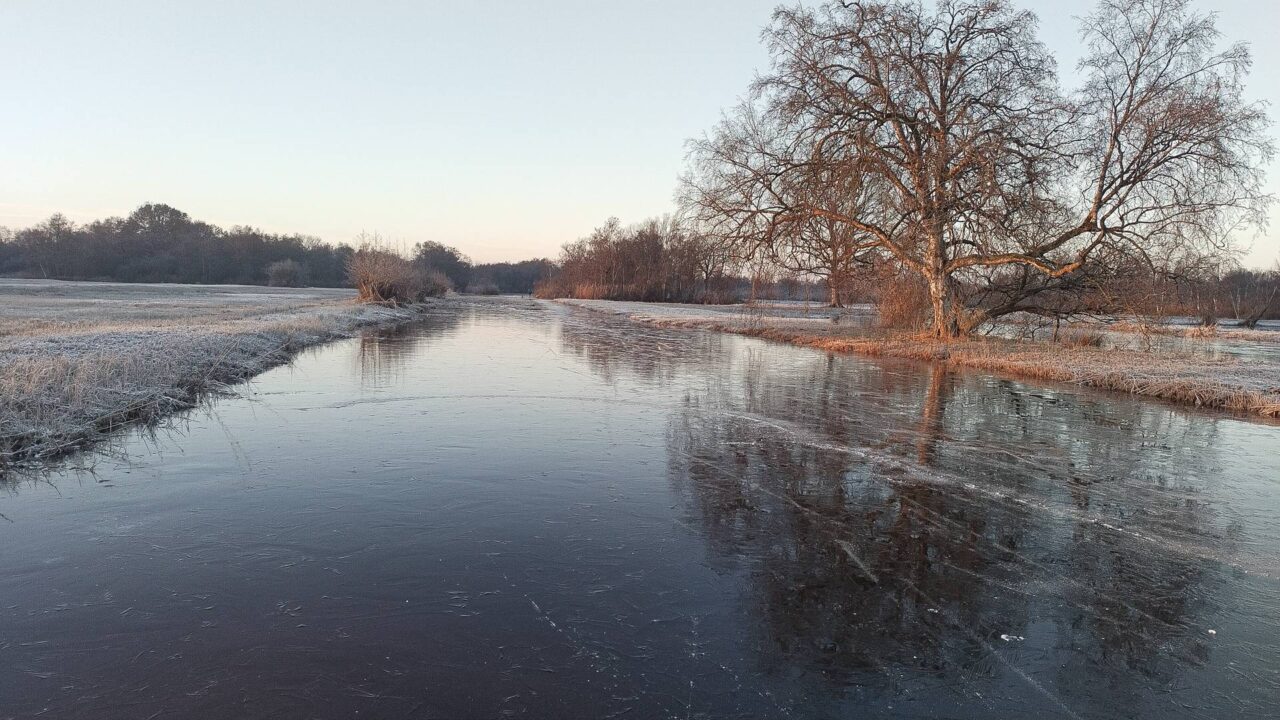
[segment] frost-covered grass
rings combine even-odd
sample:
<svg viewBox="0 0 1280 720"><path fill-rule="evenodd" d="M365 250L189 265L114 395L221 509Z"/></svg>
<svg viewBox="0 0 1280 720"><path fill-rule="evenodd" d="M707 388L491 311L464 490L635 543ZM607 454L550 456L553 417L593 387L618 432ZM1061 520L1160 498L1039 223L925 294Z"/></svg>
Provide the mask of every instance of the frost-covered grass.
<svg viewBox="0 0 1280 720"><path fill-rule="evenodd" d="M1164 324L1146 323L1126 320L1113 323L1106 326L1109 331L1142 334L1158 334L1193 339L1222 339L1274 343L1280 340L1280 333L1274 320L1260 323L1258 328L1245 328L1235 325L1236 321L1226 324L1207 326L1196 324Z"/></svg>
<svg viewBox="0 0 1280 720"><path fill-rule="evenodd" d="M1210 355L1163 349L1156 352L1110 346L1103 342L1072 342L1022 341L991 336L942 342L931 338L875 330L871 317L856 310L842 315L822 314L806 317L768 309L709 310L686 306L589 300L561 300L566 304L628 317L635 321L655 326L697 328L731 332L830 351L934 361L1041 380L1058 381L1254 415L1280 417L1280 357L1260 354L1253 356Z"/></svg>
<svg viewBox="0 0 1280 720"><path fill-rule="evenodd" d="M351 291L326 289L303 290L233 286L148 285L14 280L0 280L0 465L58 455L93 442L121 424L153 421L175 411L192 407L205 395L285 362L304 347L353 333L358 327L407 321L416 311L357 304Z"/></svg>

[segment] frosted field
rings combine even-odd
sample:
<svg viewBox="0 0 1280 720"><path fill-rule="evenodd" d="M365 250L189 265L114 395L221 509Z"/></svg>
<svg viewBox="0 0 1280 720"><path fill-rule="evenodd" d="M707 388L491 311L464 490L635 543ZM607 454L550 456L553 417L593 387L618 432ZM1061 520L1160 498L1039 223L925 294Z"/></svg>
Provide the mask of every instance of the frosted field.
<svg viewBox="0 0 1280 720"><path fill-rule="evenodd" d="M155 420L175 410L191 407L200 397L286 361L301 348L350 333L362 326L400 322L415 315L411 310L355 305L353 291L341 289L292 289L239 286L210 286L64 282L0 279L0 465L58 454L89 443L124 422Z"/></svg>
<svg viewBox="0 0 1280 720"><path fill-rule="evenodd" d="M354 299L354 292L348 289L310 288L301 289L230 285L134 284L15 279L0 279L0 338L8 340L11 335L81 330L99 330L105 327L151 327L246 318L264 314L306 310L320 304L330 304Z"/></svg>

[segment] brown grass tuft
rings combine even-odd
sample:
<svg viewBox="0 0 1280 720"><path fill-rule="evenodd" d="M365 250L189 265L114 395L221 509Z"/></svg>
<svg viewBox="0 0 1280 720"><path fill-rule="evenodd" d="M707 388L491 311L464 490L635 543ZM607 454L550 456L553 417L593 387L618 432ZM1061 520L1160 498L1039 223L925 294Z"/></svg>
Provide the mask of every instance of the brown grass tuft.
<svg viewBox="0 0 1280 720"><path fill-rule="evenodd" d="M928 325L932 317L932 307L927 288L923 283L909 277L899 275L883 283L883 289L876 304L880 327L905 330L921 330Z"/></svg>
<svg viewBox="0 0 1280 720"><path fill-rule="evenodd" d="M1058 339L1057 343L1070 347L1077 347L1100 348L1105 345L1105 337L1103 333L1079 330L1064 332Z"/></svg>

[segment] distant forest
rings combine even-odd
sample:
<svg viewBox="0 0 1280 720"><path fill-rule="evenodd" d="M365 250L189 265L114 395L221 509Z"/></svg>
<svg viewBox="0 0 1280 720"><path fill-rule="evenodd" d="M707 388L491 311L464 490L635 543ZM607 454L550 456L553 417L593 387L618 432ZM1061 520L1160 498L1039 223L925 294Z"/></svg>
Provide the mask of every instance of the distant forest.
<svg viewBox="0 0 1280 720"><path fill-rule="evenodd" d="M0 276L95 281L338 287L350 286L346 265L357 248L345 243L333 244L312 236L271 234L245 225L226 229L191 218L188 214L168 205L147 203L123 218L115 217L77 225L59 213L34 226L14 231L0 227ZM446 274L455 290L488 293L531 293L535 283L551 275L556 264L546 259L509 263L475 264L456 249L436 242L423 242L413 246L413 261Z"/></svg>

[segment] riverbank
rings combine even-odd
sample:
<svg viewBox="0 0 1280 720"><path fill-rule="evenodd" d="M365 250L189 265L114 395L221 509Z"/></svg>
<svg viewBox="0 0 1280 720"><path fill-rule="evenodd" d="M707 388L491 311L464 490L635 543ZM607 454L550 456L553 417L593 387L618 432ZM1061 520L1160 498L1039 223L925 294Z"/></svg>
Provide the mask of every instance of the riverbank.
<svg viewBox="0 0 1280 720"><path fill-rule="evenodd" d="M935 361L1026 378L1062 382L1256 416L1280 417L1280 359L1209 357L1169 351L1152 352L1087 343L1030 341L985 337L948 341L876 330L868 311L841 313L823 309L803 314L790 310L736 306L703 309L695 306L588 300L562 300L566 304L594 311L624 316L633 321L657 327L705 329L750 336L833 352L844 352L873 356Z"/></svg>
<svg viewBox="0 0 1280 720"><path fill-rule="evenodd" d="M337 289L288 289L245 286L209 286L60 282L0 279L0 466L60 455L93 443L125 424L154 422L174 412L194 407L200 399L290 360L303 348L347 336L364 327L396 324L415 317L417 310L355 304L353 291Z"/></svg>

